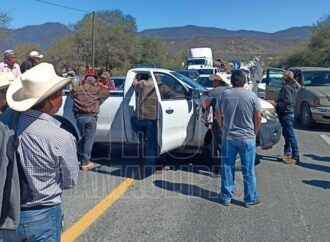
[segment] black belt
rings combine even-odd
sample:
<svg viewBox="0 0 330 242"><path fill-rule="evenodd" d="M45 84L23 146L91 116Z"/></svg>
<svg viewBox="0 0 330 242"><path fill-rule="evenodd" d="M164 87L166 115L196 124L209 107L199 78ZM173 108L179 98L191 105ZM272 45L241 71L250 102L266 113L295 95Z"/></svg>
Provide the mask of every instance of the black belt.
<svg viewBox="0 0 330 242"><path fill-rule="evenodd" d="M47 208L50 208L55 206L59 204L54 204L56 205L43 205L28 207L21 207L21 211L26 211L35 210L39 210Z"/></svg>

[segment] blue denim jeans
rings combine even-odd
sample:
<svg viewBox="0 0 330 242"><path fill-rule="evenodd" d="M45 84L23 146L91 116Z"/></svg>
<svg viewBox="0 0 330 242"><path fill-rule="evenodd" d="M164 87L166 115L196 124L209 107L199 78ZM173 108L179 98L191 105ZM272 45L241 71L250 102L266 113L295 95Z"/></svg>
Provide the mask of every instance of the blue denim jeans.
<svg viewBox="0 0 330 242"><path fill-rule="evenodd" d="M3 230L1 233L4 242L60 242L61 236L61 218L62 214L61 205L56 205L52 207L35 210L21 211L20 216L20 222L17 231L7 231Z"/></svg>
<svg viewBox="0 0 330 242"><path fill-rule="evenodd" d="M294 114L282 114L278 116L282 127L282 134L285 140L284 150L284 154L290 156L294 159L298 159L299 158L299 154L298 145L294 130Z"/></svg>
<svg viewBox="0 0 330 242"><path fill-rule="evenodd" d="M256 179L254 166L256 153L256 139L242 140L231 140L223 139L222 144L221 184L221 197L225 202L230 202L234 195L235 169L235 162L238 153L240 155L242 166L243 179L244 187L244 202L248 204L253 203L257 200L258 196L256 189Z"/></svg>
<svg viewBox="0 0 330 242"><path fill-rule="evenodd" d="M81 137L81 139L78 145L78 160L81 161L81 165L87 165L91 159L91 155L95 137L96 128L97 122L97 118L94 116L82 115L78 115L80 116L76 116L77 124Z"/></svg>
<svg viewBox="0 0 330 242"><path fill-rule="evenodd" d="M154 166L155 164L155 159L159 152L158 153L158 148L157 127L157 120L143 119L135 119L135 125L139 127L143 131L143 135L140 141L142 143L146 142L144 147L145 147L143 156L145 165L150 166Z"/></svg>

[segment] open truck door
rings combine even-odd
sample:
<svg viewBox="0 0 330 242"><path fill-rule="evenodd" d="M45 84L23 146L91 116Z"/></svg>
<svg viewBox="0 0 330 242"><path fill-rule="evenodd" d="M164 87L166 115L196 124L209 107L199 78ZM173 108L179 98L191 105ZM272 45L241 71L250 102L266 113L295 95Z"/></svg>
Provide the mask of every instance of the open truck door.
<svg viewBox="0 0 330 242"><path fill-rule="evenodd" d="M285 72L285 70L276 68L269 68L267 69L266 80L266 84L265 99L268 100L276 100L280 90L283 84L283 80L282 78Z"/></svg>
<svg viewBox="0 0 330 242"><path fill-rule="evenodd" d="M158 134L160 153L163 153L182 147L187 140L188 134L188 130L194 120L193 117L194 110L193 101L190 97L189 89L185 87L182 83L169 74L160 72L153 72L154 81L157 87L157 92L159 107L159 111Z"/></svg>

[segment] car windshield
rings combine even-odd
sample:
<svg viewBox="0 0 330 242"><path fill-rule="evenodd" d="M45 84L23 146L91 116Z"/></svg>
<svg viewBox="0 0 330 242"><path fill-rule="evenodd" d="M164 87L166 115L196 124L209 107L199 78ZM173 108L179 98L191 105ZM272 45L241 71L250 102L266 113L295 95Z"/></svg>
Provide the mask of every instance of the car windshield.
<svg viewBox="0 0 330 242"><path fill-rule="evenodd" d="M187 66L192 65L205 65L205 59L189 59L191 60L187 60Z"/></svg>
<svg viewBox="0 0 330 242"><path fill-rule="evenodd" d="M173 72L175 71L171 72L171 74L189 86L192 87L200 92L201 92L205 91L205 87L204 87L198 83L189 78L184 75L177 72Z"/></svg>
<svg viewBox="0 0 330 242"><path fill-rule="evenodd" d="M197 79L197 83L198 83L203 86L207 88L209 88L213 87L213 81L209 80L209 79L208 75L207 77L200 77Z"/></svg>
<svg viewBox="0 0 330 242"><path fill-rule="evenodd" d="M303 83L304 86L330 86L330 71L312 71L308 72L304 72L303 75L304 80Z"/></svg>

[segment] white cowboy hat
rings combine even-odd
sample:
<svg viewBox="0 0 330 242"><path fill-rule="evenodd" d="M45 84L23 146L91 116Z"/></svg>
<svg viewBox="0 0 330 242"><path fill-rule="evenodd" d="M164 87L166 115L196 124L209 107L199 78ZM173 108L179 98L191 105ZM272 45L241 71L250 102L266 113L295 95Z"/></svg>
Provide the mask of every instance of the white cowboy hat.
<svg viewBox="0 0 330 242"><path fill-rule="evenodd" d="M24 73L18 77L12 82L7 91L6 97L9 107L17 111L25 111L29 109L49 96L61 88L73 79L71 78L64 78L56 75L53 65L48 63L42 63L35 66Z"/></svg>
<svg viewBox="0 0 330 242"><path fill-rule="evenodd" d="M14 82L15 76L10 72L0 72L0 89L3 89L8 87L13 80Z"/></svg>
<svg viewBox="0 0 330 242"><path fill-rule="evenodd" d="M232 84L231 83L231 81L227 78L227 74L224 72L218 72L218 73L210 75L209 78L209 80L214 81L214 80L218 80L222 81L228 85Z"/></svg>

